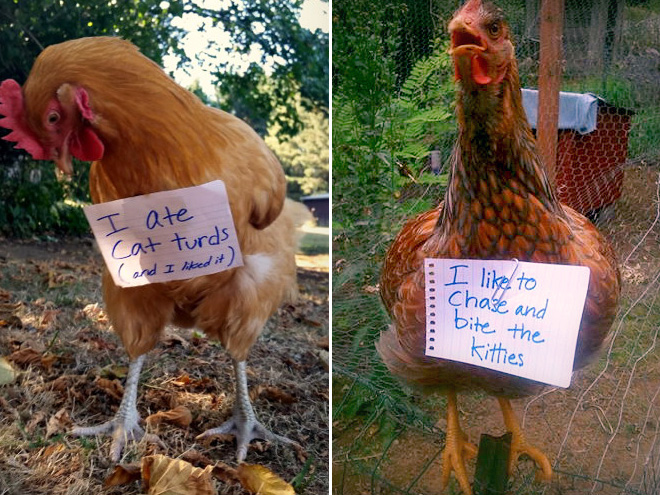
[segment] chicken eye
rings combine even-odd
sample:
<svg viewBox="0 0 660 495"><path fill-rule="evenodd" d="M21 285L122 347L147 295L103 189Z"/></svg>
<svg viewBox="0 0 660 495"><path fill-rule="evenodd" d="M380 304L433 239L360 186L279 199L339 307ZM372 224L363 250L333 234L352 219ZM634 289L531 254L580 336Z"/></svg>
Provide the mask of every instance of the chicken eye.
<svg viewBox="0 0 660 495"><path fill-rule="evenodd" d="M491 37L495 38L499 36L501 31L501 27L500 23L496 21L496 22L491 23L488 27L488 32Z"/></svg>
<svg viewBox="0 0 660 495"><path fill-rule="evenodd" d="M47 116L47 120L48 124L53 125L57 123L60 119L60 114L57 112L52 112Z"/></svg>

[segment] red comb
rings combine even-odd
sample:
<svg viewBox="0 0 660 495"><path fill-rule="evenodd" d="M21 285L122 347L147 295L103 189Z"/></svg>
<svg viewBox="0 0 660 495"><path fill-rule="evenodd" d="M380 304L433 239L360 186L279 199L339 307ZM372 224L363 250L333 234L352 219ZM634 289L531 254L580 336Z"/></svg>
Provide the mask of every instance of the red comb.
<svg viewBox="0 0 660 495"><path fill-rule="evenodd" d="M52 158L47 151L40 143L34 134L29 128L25 119L23 97L20 85L15 81L10 79L0 83L0 115L4 115L4 118L0 119L0 126L13 131L1 139L17 143L15 148L25 150L35 159L48 160Z"/></svg>

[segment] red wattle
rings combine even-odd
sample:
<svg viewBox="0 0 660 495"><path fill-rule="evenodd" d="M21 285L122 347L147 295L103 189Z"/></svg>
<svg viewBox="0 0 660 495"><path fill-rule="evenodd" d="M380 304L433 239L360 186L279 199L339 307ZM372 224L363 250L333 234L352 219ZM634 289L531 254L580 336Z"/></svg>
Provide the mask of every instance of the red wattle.
<svg viewBox="0 0 660 495"><path fill-rule="evenodd" d="M484 85L488 84L492 82L492 78L488 75L487 70L487 61L477 55L474 55L471 60L472 64L472 75L473 79L477 84Z"/></svg>
<svg viewBox="0 0 660 495"><path fill-rule="evenodd" d="M89 127L84 127L83 130L71 137L70 151L73 156L83 161L94 161L99 160L103 157L104 151L104 145L96 133Z"/></svg>

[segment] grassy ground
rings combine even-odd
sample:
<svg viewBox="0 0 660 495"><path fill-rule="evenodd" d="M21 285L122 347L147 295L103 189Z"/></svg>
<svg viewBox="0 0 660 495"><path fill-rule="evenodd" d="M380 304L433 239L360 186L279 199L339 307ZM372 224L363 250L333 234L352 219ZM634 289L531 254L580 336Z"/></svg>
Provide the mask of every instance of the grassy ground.
<svg viewBox="0 0 660 495"><path fill-rule="evenodd" d="M13 382L0 388L0 494L143 494L141 483L130 482L107 488L104 483L115 467L108 459L108 438L74 438L66 433L72 425L94 425L111 418L118 406L128 359L104 315L100 287L101 259L89 240L56 241L45 243L0 239L0 356L4 356L17 373ZM248 379L257 415L266 426L301 443L303 450L253 441L246 462L263 465L296 487L296 494L328 493L328 261L326 236L325 255L320 255L322 239L313 239L314 248L299 256L300 300L277 311L248 358ZM184 408L191 412L192 422L187 426L165 423L147 428L160 436L164 446L145 443L130 444L120 462L124 465L139 462L145 456L158 453L186 460L199 467L223 462L234 467L235 445L231 437L198 444L194 438L207 428L218 425L230 416L234 398L233 377L230 359L220 345L193 331L168 328L162 341L147 359L139 388L138 409L143 418L160 411ZM248 494L235 479L220 474L212 479L218 494Z"/></svg>

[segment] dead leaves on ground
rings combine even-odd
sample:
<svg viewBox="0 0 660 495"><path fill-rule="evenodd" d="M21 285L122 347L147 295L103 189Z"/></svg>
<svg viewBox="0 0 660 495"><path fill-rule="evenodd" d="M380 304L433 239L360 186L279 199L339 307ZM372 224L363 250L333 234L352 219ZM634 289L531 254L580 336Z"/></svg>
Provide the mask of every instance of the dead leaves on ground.
<svg viewBox="0 0 660 495"><path fill-rule="evenodd" d="M192 422L192 413L186 406L178 406L173 409L166 411L161 411L151 415L146 418L146 423L151 426L159 425L164 422L185 428L189 426Z"/></svg>
<svg viewBox="0 0 660 495"><path fill-rule="evenodd" d="M265 398L270 401L279 402L283 404L293 404L298 400L292 395L275 386L258 385L250 390L249 394L251 401L255 401L261 397Z"/></svg>
<svg viewBox="0 0 660 495"><path fill-rule="evenodd" d="M173 459L163 455L155 455L142 458L142 478L148 489L147 494L152 495L162 494L179 495L212 495L216 493L211 477L212 467L208 465L205 469L194 467L188 462L177 459Z"/></svg>
<svg viewBox="0 0 660 495"><path fill-rule="evenodd" d="M0 302L0 327L13 327L22 328L23 326L22 320L18 317L18 311L22 305L22 303ZM4 294L10 294L4 290L0 295L0 297Z"/></svg>
<svg viewBox="0 0 660 495"><path fill-rule="evenodd" d="M104 483L106 487L122 485L142 480L147 495L216 495L213 484L212 477L226 484L239 484L250 493L257 495L295 495L294 487L263 466L242 463L235 469L221 462L214 465L209 459L196 451L188 451L183 459L175 459L162 455L155 455L144 457L141 464L118 465ZM198 467L192 464L203 465Z"/></svg>
<svg viewBox="0 0 660 495"><path fill-rule="evenodd" d="M138 481L141 479L141 466L136 464L121 464L117 465L109 477L105 479L104 484L105 487L110 487L123 485Z"/></svg>
<svg viewBox="0 0 660 495"><path fill-rule="evenodd" d="M118 379L109 379L100 377L95 380L96 386L103 391L108 395L112 397L118 401L122 400L124 392L124 387Z"/></svg>
<svg viewBox="0 0 660 495"><path fill-rule="evenodd" d="M50 418L47 424L46 431L46 438L49 438L54 435L60 433L64 433L69 431L73 424L69 414L66 409L62 408L54 415Z"/></svg>
<svg viewBox="0 0 660 495"><path fill-rule="evenodd" d="M237 473L242 486L251 493L262 495L296 495L293 487L274 473L263 466L243 463L238 466Z"/></svg>
<svg viewBox="0 0 660 495"><path fill-rule="evenodd" d="M53 364L57 361L57 357L50 353L42 353L30 347L25 347L27 348L20 349L7 356L6 359L21 367L27 367L31 365L39 366L47 370L50 370Z"/></svg>
<svg viewBox="0 0 660 495"><path fill-rule="evenodd" d="M37 274L41 275L43 281L49 289L58 288L63 286L75 284L82 279L99 276L101 269L97 263L91 260L89 263L72 263L67 261L57 260L48 260L44 261L38 260L28 260L27 264L33 266Z"/></svg>

